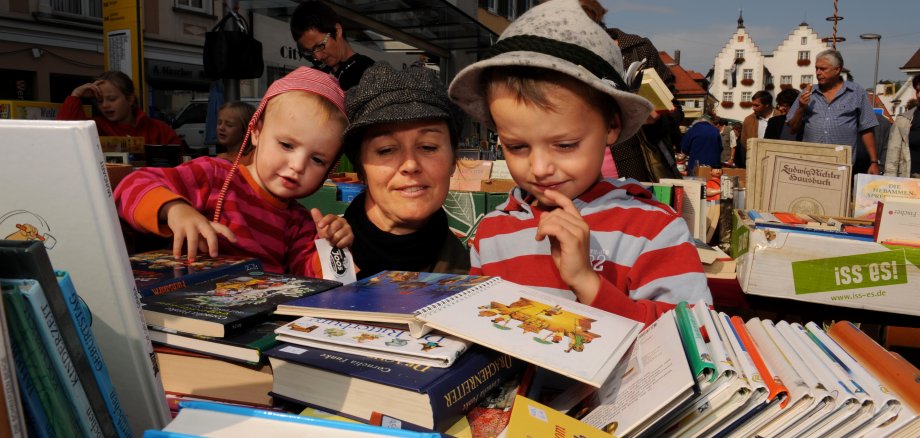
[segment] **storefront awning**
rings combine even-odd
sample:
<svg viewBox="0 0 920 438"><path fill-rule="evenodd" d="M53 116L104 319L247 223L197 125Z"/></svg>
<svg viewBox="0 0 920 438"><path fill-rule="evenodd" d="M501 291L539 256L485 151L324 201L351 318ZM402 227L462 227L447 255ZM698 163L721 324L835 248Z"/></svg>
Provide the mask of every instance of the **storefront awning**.
<svg viewBox="0 0 920 438"><path fill-rule="evenodd" d="M389 51L426 53L443 58L451 58L450 51L480 51L490 47L498 36L475 19L452 4L442 0L333 0L327 2L340 16L345 31L349 38L357 42L375 44L380 50ZM299 2L291 0L248 0L240 3L243 8L287 22Z"/></svg>

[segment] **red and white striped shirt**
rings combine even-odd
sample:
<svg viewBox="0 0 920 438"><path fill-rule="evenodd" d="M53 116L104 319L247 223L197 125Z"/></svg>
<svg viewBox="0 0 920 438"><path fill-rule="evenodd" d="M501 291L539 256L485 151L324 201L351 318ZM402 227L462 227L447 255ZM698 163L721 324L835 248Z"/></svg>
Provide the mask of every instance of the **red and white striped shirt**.
<svg viewBox="0 0 920 438"><path fill-rule="evenodd" d="M266 192L257 184L244 166L240 166L229 187L224 203L220 223L227 225L239 240L234 244L221 237L218 245L221 254L250 256L260 259L268 272L315 276L312 268L306 262L315 252L314 240L316 235L315 225L308 211L296 201L282 202ZM164 236L173 235L168 227L158 221L157 214L165 203L178 199L183 199L210 220L223 182L232 165L227 160L202 156L174 168L143 168L133 172L122 181L115 190L115 201L119 216L137 230Z"/></svg>
<svg viewBox="0 0 920 438"><path fill-rule="evenodd" d="M591 231L589 257L592 265L601 277L601 285L592 306L648 324L681 301L694 303L701 299L711 305L712 299L697 251L691 240L686 222L670 208L654 200L651 193L634 180L622 181L607 179L597 183L573 201ZM513 188L508 201L482 219L471 243L471 274L497 276L516 283L532 286L548 292L574 299L574 293L563 281L552 259L549 240L537 241L535 237L542 210L525 202L521 188Z"/></svg>

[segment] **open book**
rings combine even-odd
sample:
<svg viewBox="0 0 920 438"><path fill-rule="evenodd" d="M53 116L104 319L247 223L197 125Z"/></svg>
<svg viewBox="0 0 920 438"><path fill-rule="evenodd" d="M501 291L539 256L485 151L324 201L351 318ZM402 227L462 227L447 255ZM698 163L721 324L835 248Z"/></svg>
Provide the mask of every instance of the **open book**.
<svg viewBox="0 0 920 438"><path fill-rule="evenodd" d="M637 336L642 324L627 318L495 277L476 286L432 304L416 312L415 317L431 327L491 348L599 388L613 370Z"/></svg>

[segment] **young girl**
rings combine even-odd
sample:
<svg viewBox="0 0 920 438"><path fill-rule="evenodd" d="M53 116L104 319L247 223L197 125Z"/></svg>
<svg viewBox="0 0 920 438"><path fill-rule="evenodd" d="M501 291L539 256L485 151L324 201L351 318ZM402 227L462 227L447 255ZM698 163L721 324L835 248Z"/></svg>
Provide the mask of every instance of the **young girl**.
<svg viewBox="0 0 920 438"><path fill-rule="evenodd" d="M239 152L241 148L244 149L242 153L245 161L251 151L251 145L243 146L243 141L247 127L255 111L254 107L247 103L239 101L232 101L222 104L218 110L217 129L218 151L217 157L226 159L232 161Z"/></svg>
<svg viewBox="0 0 920 438"><path fill-rule="evenodd" d="M138 170L124 179L115 192L116 206L121 217L139 231L173 237L173 253L178 257L187 245L189 260L193 260L199 250L216 257L220 246L221 253L251 256L261 259L266 271L311 276L317 276L307 261L315 252L314 239L322 236L338 247L350 246L353 236L346 220L330 214L324 217L316 208L309 212L295 200L310 195L320 187L342 149L342 135L347 124L344 106L344 93L331 76L313 69L301 67L275 82L269 87L249 125L244 141L251 139L254 150L251 163L240 167L240 152L232 163L218 158L202 157L173 168L146 168Z"/></svg>
<svg viewBox="0 0 920 438"><path fill-rule="evenodd" d="M56 120L87 120L80 98L94 98L102 116L93 117L100 136L133 136L144 137L146 144L181 144L182 140L170 126L161 121L150 118L138 106L133 81L124 73L117 71L106 71L92 82L77 87L65 100L56 115Z"/></svg>

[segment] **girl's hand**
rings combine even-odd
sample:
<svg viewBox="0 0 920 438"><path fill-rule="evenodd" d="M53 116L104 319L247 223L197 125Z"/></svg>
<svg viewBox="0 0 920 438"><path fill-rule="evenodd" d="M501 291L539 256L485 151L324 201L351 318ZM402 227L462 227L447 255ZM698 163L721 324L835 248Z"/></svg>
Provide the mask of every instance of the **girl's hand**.
<svg viewBox="0 0 920 438"><path fill-rule="evenodd" d="M311 208L310 213L316 226L318 237L327 239L332 246L340 248L348 247L353 243L354 235L350 226L345 218L332 214L328 214L324 216L317 208Z"/></svg>
<svg viewBox="0 0 920 438"><path fill-rule="evenodd" d="M83 84L72 91L71 95L77 97L81 97L94 98L98 100L102 100L102 94L101 89L99 86L103 81L95 81L95 82Z"/></svg>
<svg viewBox="0 0 920 438"><path fill-rule="evenodd" d="M562 279L573 291L580 302L589 303L593 301L600 286L600 278L591 265L589 258L590 238L590 230L588 225L581 216L571 199L557 191L547 190L545 195L559 206L555 210L542 214L537 229L536 240L541 241L549 236L550 241L552 258Z"/></svg>
<svg viewBox="0 0 920 438"><path fill-rule="evenodd" d="M218 235L222 235L232 243L236 243L237 239L234 233L225 225L215 222L211 222L195 209L183 201L177 200L168 203L161 208L160 216L166 218L167 226L173 231L173 255L177 259L181 256L183 245L187 245L189 262L194 261L199 251L208 254L212 257L218 257Z"/></svg>

